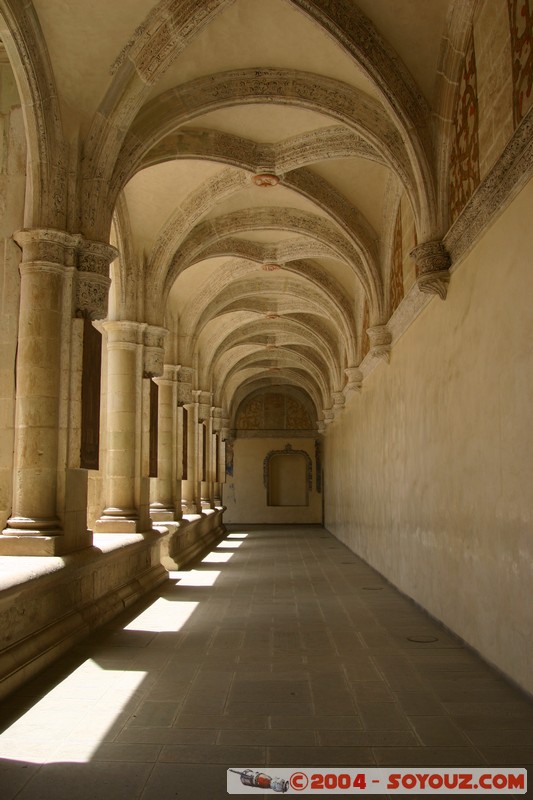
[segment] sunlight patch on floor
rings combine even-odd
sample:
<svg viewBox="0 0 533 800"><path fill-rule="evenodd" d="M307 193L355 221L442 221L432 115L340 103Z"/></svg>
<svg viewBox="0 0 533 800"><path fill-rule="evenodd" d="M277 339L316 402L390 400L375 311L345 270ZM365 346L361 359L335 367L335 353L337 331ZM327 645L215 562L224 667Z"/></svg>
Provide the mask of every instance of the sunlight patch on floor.
<svg viewBox="0 0 533 800"><path fill-rule="evenodd" d="M243 543L243 541L241 540L231 541L228 539L221 541L217 546L217 548L236 548L240 547Z"/></svg>
<svg viewBox="0 0 533 800"><path fill-rule="evenodd" d="M198 605L198 602L169 600L165 598L159 598L133 620L124 627L124 630L135 631L144 631L160 633L163 632L178 632L188 620Z"/></svg>
<svg viewBox="0 0 533 800"><path fill-rule="evenodd" d="M178 581L176 585L183 586L213 586L221 573L219 570L193 570L187 571L169 571L169 579Z"/></svg>
<svg viewBox="0 0 533 800"><path fill-rule="evenodd" d="M223 553L213 552L210 553L202 559L202 563L224 563L229 561L235 553Z"/></svg>
<svg viewBox="0 0 533 800"><path fill-rule="evenodd" d="M0 750L2 758L39 764L49 760L78 763L89 762L120 714L127 706L147 675L146 671L105 669L89 658L36 703L0 735Z"/></svg>

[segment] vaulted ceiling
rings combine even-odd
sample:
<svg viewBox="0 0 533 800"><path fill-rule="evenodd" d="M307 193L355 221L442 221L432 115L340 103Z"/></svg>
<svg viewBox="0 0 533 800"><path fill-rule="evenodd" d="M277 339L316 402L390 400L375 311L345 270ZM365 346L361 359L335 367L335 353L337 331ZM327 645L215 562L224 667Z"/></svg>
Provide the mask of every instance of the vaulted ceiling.
<svg viewBox="0 0 533 800"><path fill-rule="evenodd" d="M439 233L432 128L438 63L450 0L162 0L92 1L34 0L55 76L64 130L82 143L87 180L81 214L101 221L101 239L114 218L113 235L121 251L121 267L112 274L121 287L111 311L118 316L139 318L169 328L169 360L196 368L198 388L213 392L213 402L232 414L247 395L272 386L298 387L313 403L318 420L347 382L345 370L359 364L362 354L362 320L366 305L369 325L385 325L390 314L386 291L392 198L406 191L420 240Z"/></svg>

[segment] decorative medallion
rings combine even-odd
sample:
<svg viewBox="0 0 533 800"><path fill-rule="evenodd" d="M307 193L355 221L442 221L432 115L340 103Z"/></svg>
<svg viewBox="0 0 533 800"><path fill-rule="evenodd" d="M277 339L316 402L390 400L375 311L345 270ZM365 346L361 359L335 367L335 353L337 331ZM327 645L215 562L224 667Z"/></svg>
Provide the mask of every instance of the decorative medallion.
<svg viewBox="0 0 533 800"><path fill-rule="evenodd" d="M279 177L273 174L269 173L260 173L252 176L252 182L257 186L263 188L268 188L277 185L279 182Z"/></svg>
<svg viewBox="0 0 533 800"><path fill-rule="evenodd" d="M269 263L265 264L262 264L260 268L264 271L275 271L281 269L281 265L274 263Z"/></svg>

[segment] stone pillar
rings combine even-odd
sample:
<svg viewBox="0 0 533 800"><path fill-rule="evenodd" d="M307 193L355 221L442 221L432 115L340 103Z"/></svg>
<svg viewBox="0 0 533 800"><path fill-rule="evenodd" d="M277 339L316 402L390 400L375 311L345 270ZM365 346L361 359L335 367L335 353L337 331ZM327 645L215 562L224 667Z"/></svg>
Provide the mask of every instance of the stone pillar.
<svg viewBox="0 0 533 800"><path fill-rule="evenodd" d="M64 232L53 230L22 230L14 236L22 251L17 363L13 499L11 516L0 540L0 554L51 555L67 552L70 548L64 529L61 511L58 505L59 433L62 333L64 310L64 286L70 272L70 282L75 265L77 239Z"/></svg>
<svg viewBox="0 0 533 800"><path fill-rule="evenodd" d="M176 481L177 425L177 377L178 367L165 364L162 378L153 378L159 387L158 398L158 444L157 477L150 480L150 515L153 521L171 521L176 519L175 507L176 495L175 485Z"/></svg>
<svg viewBox="0 0 533 800"><path fill-rule="evenodd" d="M199 465L204 458L203 445L205 436L205 452L204 475L200 483L200 500L202 509L213 508L212 495L212 471L211 466L212 444L212 393L200 391L198 394L198 418L199 422L198 431L198 443Z"/></svg>
<svg viewBox="0 0 533 800"><path fill-rule="evenodd" d="M185 427L183 412L179 421L178 438L180 446L178 450L178 472L180 479L181 514L194 514L198 512L196 485L196 429L198 416L196 404L194 402L192 387L194 379L194 368L180 365L178 374L177 397L177 403L187 415L187 423Z"/></svg>
<svg viewBox="0 0 533 800"><path fill-rule="evenodd" d="M163 367L163 338L166 330L138 322L109 320L100 324L107 337L107 445L105 469L106 506L95 526L96 532L125 533L151 530L151 523L148 512L149 492L149 480L144 465L147 459L143 458L143 377L149 378L161 374Z"/></svg>
<svg viewBox="0 0 533 800"><path fill-rule="evenodd" d="M442 241L438 240L423 243L415 247L410 254L415 261L416 267L416 280L420 291L425 293L436 294L444 300L447 295L447 289L450 278L449 268L450 264L450 257Z"/></svg>
<svg viewBox="0 0 533 800"><path fill-rule="evenodd" d="M226 470L222 471L222 466L221 451L224 449L221 435L222 421L222 408L215 407L212 414L213 436L213 484L213 503L216 508L222 506L222 491L223 475Z"/></svg>
<svg viewBox="0 0 533 800"><path fill-rule="evenodd" d="M184 404L188 417L187 432L187 479L182 481L182 494L181 501L183 514L198 514L201 510L199 495L198 466L198 403L192 402Z"/></svg>

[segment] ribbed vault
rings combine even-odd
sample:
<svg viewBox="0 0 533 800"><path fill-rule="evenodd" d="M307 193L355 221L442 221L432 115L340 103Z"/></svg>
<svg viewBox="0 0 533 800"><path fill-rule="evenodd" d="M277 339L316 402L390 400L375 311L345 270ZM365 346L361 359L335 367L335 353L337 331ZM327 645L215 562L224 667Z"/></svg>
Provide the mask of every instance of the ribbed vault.
<svg viewBox="0 0 533 800"><path fill-rule="evenodd" d="M112 267L112 315L137 320L168 330L165 360L192 376L192 388L211 395L213 404L232 425L236 411L249 395L272 387L301 394L317 427L339 404L364 356L386 350L388 321L397 301L392 299L391 263L400 197L408 210L415 243L442 236L435 207L436 177L431 131L430 90L427 74L435 71L448 2L437 0L423 22L425 43L418 54L394 34L393 10L375 9L342 0L194 0L137 0L129 38L117 38L110 76L96 75L82 93L87 110L83 151L83 178L79 187L81 232L90 239L105 240L111 231L121 257ZM414 29L424 0L400 0L401 9L412 16ZM59 77L72 104L75 100L66 72Z"/></svg>

